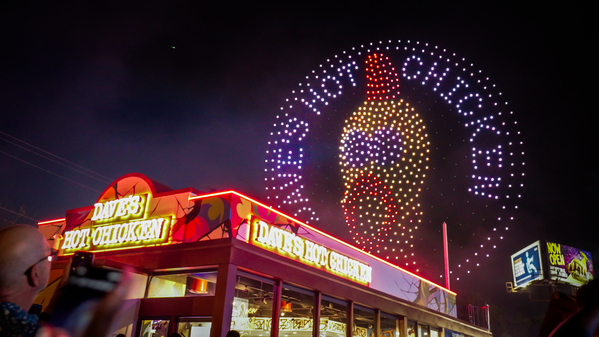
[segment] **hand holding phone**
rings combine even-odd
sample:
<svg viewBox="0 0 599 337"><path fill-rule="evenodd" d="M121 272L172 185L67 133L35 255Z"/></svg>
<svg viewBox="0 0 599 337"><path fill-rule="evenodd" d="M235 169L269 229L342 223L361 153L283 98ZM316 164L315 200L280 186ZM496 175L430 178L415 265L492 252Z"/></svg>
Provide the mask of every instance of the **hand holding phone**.
<svg viewBox="0 0 599 337"><path fill-rule="evenodd" d="M74 253L74 254L71 261L71 268L70 272L74 272L76 268L81 266L91 268L89 267L93 267L94 257L94 253L86 252L82 251L78 251Z"/></svg>
<svg viewBox="0 0 599 337"><path fill-rule="evenodd" d="M78 258L73 258L71 272L63 287L57 291L56 298L53 302L52 315L50 323L53 327L65 329L72 336L82 336L87 329L97 311L98 304L114 290L122 279L122 273L117 270L97 268L92 266L93 260L93 254L81 252L85 254L75 254ZM110 321L105 323L110 325Z"/></svg>

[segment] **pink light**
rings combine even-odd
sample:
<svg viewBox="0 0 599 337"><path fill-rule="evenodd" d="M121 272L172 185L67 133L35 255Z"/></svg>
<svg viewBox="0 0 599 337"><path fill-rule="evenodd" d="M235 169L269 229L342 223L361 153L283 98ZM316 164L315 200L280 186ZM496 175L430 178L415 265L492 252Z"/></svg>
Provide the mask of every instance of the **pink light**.
<svg viewBox="0 0 599 337"><path fill-rule="evenodd" d="M50 220L46 221L38 222L38 226L45 225L47 225L53 223L61 222L66 220L66 218L61 218L59 219Z"/></svg>
<svg viewBox="0 0 599 337"><path fill-rule="evenodd" d="M445 222L444 222L442 227L443 231L444 252L445 273L445 276L446 286L448 290L450 287L449 266L448 248L447 233L447 226Z"/></svg>
<svg viewBox="0 0 599 337"><path fill-rule="evenodd" d="M438 287L452 294L457 296L457 293L454 292L433 282L390 263L378 257L364 251L354 246L315 228L309 225L275 209L271 206L268 206L262 203L233 190L219 192L191 197L188 200L193 200L228 194L234 194L249 200L278 214L304 226L318 233L360 253L368 256L401 271Z"/></svg>

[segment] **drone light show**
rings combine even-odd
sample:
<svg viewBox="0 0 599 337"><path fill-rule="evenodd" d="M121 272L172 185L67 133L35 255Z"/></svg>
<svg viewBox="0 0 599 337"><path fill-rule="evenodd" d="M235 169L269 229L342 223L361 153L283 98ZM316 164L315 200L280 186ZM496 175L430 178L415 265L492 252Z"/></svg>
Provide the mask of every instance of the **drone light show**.
<svg viewBox="0 0 599 337"><path fill-rule="evenodd" d="M321 226L358 247L402 267L418 272L422 266L442 255L441 224L448 223L453 255L451 270L455 280L481 266L508 234L517 213L524 177L524 153L517 122L501 92L485 74L464 58L439 47L412 41L380 41L335 54L303 79L285 100L273 125L266 155L266 191L271 204L317 226Z"/></svg>

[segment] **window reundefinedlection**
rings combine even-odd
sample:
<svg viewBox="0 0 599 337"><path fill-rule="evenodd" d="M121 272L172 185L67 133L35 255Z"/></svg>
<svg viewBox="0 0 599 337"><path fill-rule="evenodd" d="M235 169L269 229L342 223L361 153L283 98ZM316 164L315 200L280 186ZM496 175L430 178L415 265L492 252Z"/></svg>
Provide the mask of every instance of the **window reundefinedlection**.
<svg viewBox="0 0 599 337"><path fill-rule="evenodd" d="M413 321L408 320L407 325L407 337L416 337L417 335L417 323Z"/></svg>
<svg viewBox="0 0 599 337"><path fill-rule="evenodd" d="M212 270L187 273L158 275L152 275L148 287L147 298L178 297L201 296L214 296L215 292L217 277L217 272Z"/></svg>
<svg viewBox="0 0 599 337"><path fill-rule="evenodd" d="M430 329L428 325L420 324L419 322L418 327L418 336L421 337L430 337Z"/></svg>
<svg viewBox="0 0 599 337"><path fill-rule="evenodd" d="M270 336L273 313L273 302L275 294L275 280L255 275L242 271L238 271L235 287L235 291L231 323L231 330L237 330L243 335L262 337ZM279 314L279 327L278 336L299 337L311 337L314 329L315 302L316 292L283 282L281 292L281 306ZM353 337L404 337L401 332L403 328L402 318L396 315L380 311L379 324L379 336L376 336L376 311L371 308L357 304L353 304ZM328 295L322 293L320 303L320 319L319 330L320 336L335 337L346 337L348 321L348 301ZM407 319L406 332L408 337L441 337L440 329Z"/></svg>
<svg viewBox="0 0 599 337"><path fill-rule="evenodd" d="M131 278L132 284L131 288L132 290L126 295L125 299L137 299L145 297L145 292L148 281L149 276L145 274L135 273L131 273Z"/></svg>
<svg viewBox="0 0 599 337"><path fill-rule="evenodd" d="M320 335L326 334L327 337L345 337L346 335L348 319L348 302L334 297L328 296L323 294L321 298L320 307Z"/></svg>
<svg viewBox="0 0 599 337"><path fill-rule="evenodd" d="M381 327L381 333L380 337L400 337L399 329L400 325L400 319L396 316L385 312L381 312L381 317L380 321Z"/></svg>
<svg viewBox="0 0 599 337"><path fill-rule="evenodd" d="M314 315L315 293L312 291L287 284L283 284L281 294L281 307L279 319L279 336L294 335L294 337L305 336L312 336L312 332L314 328L313 321Z"/></svg>
<svg viewBox="0 0 599 337"><path fill-rule="evenodd" d="M407 326L407 337L441 337L441 329L436 327L432 327L426 324L409 320L408 319Z"/></svg>
<svg viewBox="0 0 599 337"><path fill-rule="evenodd" d="M183 336L191 337L200 336L210 336L211 329L212 325L212 317L208 316L191 316L189 317L179 317L177 323L177 327L176 332Z"/></svg>
<svg viewBox="0 0 599 337"><path fill-rule="evenodd" d="M238 330L242 335L260 336L270 336L271 325L274 294L274 282L275 281L239 271L236 280L233 306L231 318L231 330Z"/></svg>
<svg viewBox="0 0 599 337"><path fill-rule="evenodd" d="M138 335L144 337L148 336L157 337L167 337L168 335L170 320L166 319L150 319L146 320L142 320L141 323L140 334Z"/></svg>
<svg viewBox="0 0 599 337"><path fill-rule="evenodd" d="M376 325L375 318L375 312L373 309L365 307L355 304L354 307L353 332L353 337L375 337L375 329Z"/></svg>

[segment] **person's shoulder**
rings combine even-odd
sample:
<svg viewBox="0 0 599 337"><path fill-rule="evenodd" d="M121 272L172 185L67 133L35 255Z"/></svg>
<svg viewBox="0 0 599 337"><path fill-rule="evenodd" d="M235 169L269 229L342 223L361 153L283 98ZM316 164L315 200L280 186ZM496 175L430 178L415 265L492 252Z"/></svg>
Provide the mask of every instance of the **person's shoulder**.
<svg viewBox="0 0 599 337"><path fill-rule="evenodd" d="M41 326L38 322L38 316L32 315L16 304L11 302L0 302L0 329L2 332L1 336L35 336Z"/></svg>
<svg viewBox="0 0 599 337"><path fill-rule="evenodd" d="M2 309L2 311L0 311L0 314L9 315L7 314L17 315L28 314L25 310L18 305L14 303L5 301L0 301L0 309Z"/></svg>

